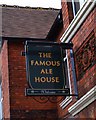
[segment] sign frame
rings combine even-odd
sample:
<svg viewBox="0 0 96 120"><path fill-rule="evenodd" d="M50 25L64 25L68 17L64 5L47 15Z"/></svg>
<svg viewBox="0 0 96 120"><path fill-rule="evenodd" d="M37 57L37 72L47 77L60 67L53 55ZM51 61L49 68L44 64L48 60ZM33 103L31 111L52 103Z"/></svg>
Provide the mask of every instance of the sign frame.
<svg viewBox="0 0 96 120"><path fill-rule="evenodd" d="M65 96L70 96L70 89L65 87L62 88L64 89L44 89L46 88L42 89L35 89L30 87L30 84L28 89L27 87L25 90L26 97L27 96L33 96L36 95L36 96L40 95L38 96L42 95L46 96L45 95L51 96L49 95L53 95L56 96L54 95L58 96L56 95ZM53 47L54 46L59 47L57 46L61 47L62 50L71 49L72 49L73 45L72 43L64 43L50 42L41 42L33 41L35 42L31 41L26 41L25 48L26 63L26 67L27 79L29 85L29 68L27 55L28 53L28 45L37 46L42 46L40 47L45 46L49 46ZM63 60L63 55L62 58Z"/></svg>

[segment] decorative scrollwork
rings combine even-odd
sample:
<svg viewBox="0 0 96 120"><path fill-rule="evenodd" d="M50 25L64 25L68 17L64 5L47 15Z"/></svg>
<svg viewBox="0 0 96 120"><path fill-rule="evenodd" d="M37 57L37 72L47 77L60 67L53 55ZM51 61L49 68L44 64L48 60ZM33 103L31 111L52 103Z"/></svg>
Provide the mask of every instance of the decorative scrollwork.
<svg viewBox="0 0 96 120"><path fill-rule="evenodd" d="M77 79L80 80L83 76L88 68L90 67L91 68L95 63L95 59L96 49L96 45L95 47L96 43L96 39L94 33L94 31L92 31L92 32L85 41L75 53L76 68L77 75Z"/></svg>
<svg viewBox="0 0 96 120"><path fill-rule="evenodd" d="M50 100L48 100L48 96L37 96L39 97L35 96L37 97L33 97L34 100L40 103L46 103Z"/></svg>
<svg viewBox="0 0 96 120"><path fill-rule="evenodd" d="M35 96L37 97L33 97L34 100L42 104L43 103L51 102L52 103L57 103L64 99L64 97L59 97L57 100L57 96L37 96L39 97Z"/></svg>

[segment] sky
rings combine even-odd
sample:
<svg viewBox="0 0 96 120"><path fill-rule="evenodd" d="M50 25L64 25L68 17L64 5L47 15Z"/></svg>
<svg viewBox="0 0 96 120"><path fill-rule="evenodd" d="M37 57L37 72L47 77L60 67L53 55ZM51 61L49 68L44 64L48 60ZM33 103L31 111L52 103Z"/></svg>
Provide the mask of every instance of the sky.
<svg viewBox="0 0 96 120"><path fill-rule="evenodd" d="M14 5L24 6L37 7L50 8L48 7L60 9L61 7L61 0L0 0L0 4Z"/></svg>

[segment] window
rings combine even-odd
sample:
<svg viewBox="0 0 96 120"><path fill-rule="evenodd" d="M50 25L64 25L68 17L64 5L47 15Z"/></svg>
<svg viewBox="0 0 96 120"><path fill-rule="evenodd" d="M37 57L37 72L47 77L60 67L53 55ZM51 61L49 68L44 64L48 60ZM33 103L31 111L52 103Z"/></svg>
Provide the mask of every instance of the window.
<svg viewBox="0 0 96 120"><path fill-rule="evenodd" d="M73 11L74 17L76 15L79 10L82 6L85 0L72 0Z"/></svg>

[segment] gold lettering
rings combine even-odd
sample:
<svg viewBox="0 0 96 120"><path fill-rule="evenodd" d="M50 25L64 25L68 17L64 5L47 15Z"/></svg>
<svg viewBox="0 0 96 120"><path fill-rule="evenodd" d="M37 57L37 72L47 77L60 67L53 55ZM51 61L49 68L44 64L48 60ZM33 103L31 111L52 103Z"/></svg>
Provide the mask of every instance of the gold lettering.
<svg viewBox="0 0 96 120"><path fill-rule="evenodd" d="M52 66L56 66L56 61L52 61Z"/></svg>
<svg viewBox="0 0 96 120"><path fill-rule="evenodd" d="M31 65L38 66L54 66L52 67L57 66L57 67L60 66L60 61L39 61L35 60L37 61L31 60Z"/></svg>
<svg viewBox="0 0 96 120"><path fill-rule="evenodd" d="M59 79L59 77L54 78L56 79L56 82L60 82Z"/></svg>
<svg viewBox="0 0 96 120"><path fill-rule="evenodd" d="M53 76L52 78L52 82L55 82L55 78Z"/></svg>
<svg viewBox="0 0 96 120"><path fill-rule="evenodd" d="M42 53L40 52L38 53L40 58L42 57L45 58L51 58L51 53Z"/></svg>
<svg viewBox="0 0 96 120"><path fill-rule="evenodd" d="M40 82L40 80L41 82L40 77L35 77L35 82Z"/></svg>
<svg viewBox="0 0 96 120"><path fill-rule="evenodd" d="M34 61L35 60L31 60L31 65L33 65Z"/></svg>
<svg viewBox="0 0 96 120"><path fill-rule="evenodd" d="M45 82L46 80L46 78L45 77L41 77L41 82Z"/></svg>
<svg viewBox="0 0 96 120"><path fill-rule="evenodd" d="M41 52L38 53L40 58L41 56L42 58L42 53Z"/></svg>
<svg viewBox="0 0 96 120"><path fill-rule="evenodd" d="M41 74L45 74L45 72L43 68L41 71Z"/></svg>
<svg viewBox="0 0 96 120"><path fill-rule="evenodd" d="M52 69L42 69L41 72L41 74L52 74Z"/></svg>
<svg viewBox="0 0 96 120"><path fill-rule="evenodd" d="M57 66L60 66L60 61L57 61Z"/></svg>
<svg viewBox="0 0 96 120"><path fill-rule="evenodd" d="M51 61L46 61L46 66L51 66Z"/></svg>
<svg viewBox="0 0 96 120"><path fill-rule="evenodd" d="M51 77L47 78L49 77L46 77L46 82L51 82Z"/></svg>
<svg viewBox="0 0 96 120"><path fill-rule="evenodd" d="M41 65L45 66L45 64L46 66L45 61L40 61L40 65Z"/></svg>
<svg viewBox="0 0 96 120"><path fill-rule="evenodd" d="M60 82L59 77L35 77L35 82L42 82L40 83L48 82L49 83L50 82L55 83L59 83Z"/></svg>
<svg viewBox="0 0 96 120"><path fill-rule="evenodd" d="M52 69L49 69L49 74L53 74L52 71Z"/></svg>
<svg viewBox="0 0 96 120"><path fill-rule="evenodd" d="M38 60L37 62L36 60L34 65L37 65L38 67L39 64Z"/></svg>
<svg viewBox="0 0 96 120"><path fill-rule="evenodd" d="M51 58L52 54L50 53L48 53L48 58Z"/></svg>

